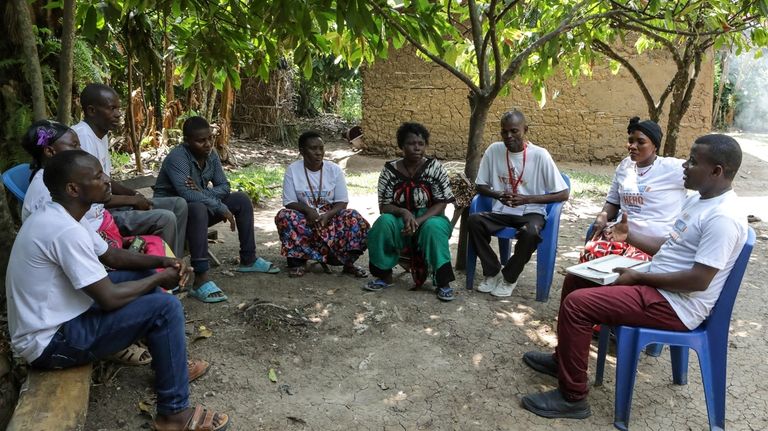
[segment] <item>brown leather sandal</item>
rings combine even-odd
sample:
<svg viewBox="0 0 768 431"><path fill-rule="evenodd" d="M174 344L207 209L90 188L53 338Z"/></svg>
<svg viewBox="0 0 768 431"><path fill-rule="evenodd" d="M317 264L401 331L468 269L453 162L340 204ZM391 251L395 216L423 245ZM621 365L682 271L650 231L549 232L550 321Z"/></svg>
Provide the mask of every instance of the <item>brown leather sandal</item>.
<svg viewBox="0 0 768 431"><path fill-rule="evenodd" d="M156 421L152 424L155 431L222 431L226 430L229 424L229 419L227 414L214 412L200 405L196 405L193 413L185 425L181 428L159 427Z"/></svg>
<svg viewBox="0 0 768 431"><path fill-rule="evenodd" d="M132 344L124 349L110 356L109 359L113 361L124 365L137 366L145 365L151 363L152 359L151 355L146 347L137 342Z"/></svg>
<svg viewBox="0 0 768 431"><path fill-rule="evenodd" d="M208 372L210 368L210 364L206 361L198 359L192 359L187 361L188 363L188 381L191 382L203 376Z"/></svg>

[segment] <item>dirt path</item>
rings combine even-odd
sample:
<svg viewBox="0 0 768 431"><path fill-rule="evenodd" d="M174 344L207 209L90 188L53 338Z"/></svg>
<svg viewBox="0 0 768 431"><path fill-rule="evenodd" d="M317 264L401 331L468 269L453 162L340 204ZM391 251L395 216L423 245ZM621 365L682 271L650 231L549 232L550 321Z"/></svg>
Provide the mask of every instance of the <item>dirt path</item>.
<svg viewBox="0 0 768 431"><path fill-rule="evenodd" d="M182 299L187 312L190 356L205 358L214 364L211 372L191 386L192 400L232 414L232 430L359 430L378 430L612 429L614 386L611 356L604 386L591 389L592 417L583 421L542 419L526 412L518 405L521 394L555 387L557 381L530 371L519 359L526 350L552 347L556 341L553 329L563 275L556 274L549 303L535 302L535 259L527 267L513 296L503 301L460 288L457 300L448 304L438 302L431 291L409 291L409 275L398 275L396 286L379 294L361 291L361 281L340 274L324 275L317 269L299 280L282 275L234 275L232 261L237 254L235 237L220 226L220 237L226 241L211 247L226 264L213 270L213 277L231 298L226 304L208 305L189 298ZM759 237L734 313L729 352L728 425L730 429L768 429L768 393L763 382L768 378L768 338L764 327L768 310L763 288L768 272L765 261L768 237L765 223L754 223ZM707 417L698 365L692 356L688 386L672 386L669 356L666 351L660 358L642 356L634 396L631 423L640 430L707 429ZM147 426L148 418L140 413L139 402L152 403L151 368L123 368L107 383L93 387L86 430L139 429ZM600 206L599 200L572 199L564 208L557 265L560 269L575 262L586 227ZM753 213L767 220L768 159L748 154L736 187ZM284 266L273 220L280 203L275 199L256 213L257 239L262 256ZM354 155L337 145L330 154L350 171L379 171L382 160ZM377 216L375 195L355 196L351 204L371 221ZM293 151L266 151L274 161L283 163L296 157ZM565 169L611 172L612 168L560 164ZM201 324L212 331L211 337L196 340ZM455 287L463 287L465 279L459 272ZM242 312L257 300L266 301ZM358 262L367 267L367 254ZM270 380L270 370L274 370L275 383Z"/></svg>

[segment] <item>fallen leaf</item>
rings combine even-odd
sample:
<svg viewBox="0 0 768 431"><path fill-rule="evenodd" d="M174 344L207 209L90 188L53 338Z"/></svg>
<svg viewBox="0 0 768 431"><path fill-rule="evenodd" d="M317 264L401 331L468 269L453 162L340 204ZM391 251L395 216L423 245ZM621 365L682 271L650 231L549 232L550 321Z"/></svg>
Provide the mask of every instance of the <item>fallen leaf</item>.
<svg viewBox="0 0 768 431"><path fill-rule="evenodd" d="M150 417L152 417L152 405L142 400L138 402L138 407L141 413Z"/></svg>
<svg viewBox="0 0 768 431"><path fill-rule="evenodd" d="M200 325L197 330L197 334L194 339L193 342L197 341L201 339L205 339L210 337L213 335L212 331L205 326L204 325Z"/></svg>
<svg viewBox="0 0 768 431"><path fill-rule="evenodd" d="M277 381L277 376L276 372L274 368L270 368L268 373L268 377L271 382L276 383Z"/></svg>
<svg viewBox="0 0 768 431"><path fill-rule="evenodd" d="M248 304L244 302L239 304L236 307L237 309L242 311L246 306Z"/></svg>

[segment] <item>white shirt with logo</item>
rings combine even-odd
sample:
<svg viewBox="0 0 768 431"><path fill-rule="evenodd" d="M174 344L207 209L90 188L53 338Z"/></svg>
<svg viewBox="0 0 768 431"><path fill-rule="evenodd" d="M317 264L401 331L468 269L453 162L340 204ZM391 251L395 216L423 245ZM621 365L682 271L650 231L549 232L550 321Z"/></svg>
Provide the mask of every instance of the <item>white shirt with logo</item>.
<svg viewBox="0 0 768 431"><path fill-rule="evenodd" d="M628 157L623 160L616 169L606 201L621 207L622 212L627 213L630 231L653 237L665 237L675 220L685 199L687 192L684 186L682 165L684 160L668 157L658 157L650 167L637 168L635 163Z"/></svg>
<svg viewBox="0 0 768 431"><path fill-rule="evenodd" d="M730 191L713 198L703 199L696 193L688 197L674 223L668 239L653 257L650 269L651 273L666 273L690 270L696 262L719 270L706 289L701 291L683 293L657 289L668 301L682 322L690 329L695 329L706 319L719 296L725 282L747 238L747 217L738 209L736 192Z"/></svg>
<svg viewBox="0 0 768 431"><path fill-rule="evenodd" d="M330 204L349 201L346 183L343 171L339 165L329 161L323 161L322 169L314 172L304 169L304 160L299 160L289 165L285 172L283 188L283 205L300 202L316 209ZM322 190L320 187L321 171L322 173Z"/></svg>
<svg viewBox="0 0 768 431"><path fill-rule="evenodd" d="M514 153L508 152L504 142L495 142L487 148L482 158L476 180L476 184L489 186L493 191L500 191L513 192L513 185L511 179L513 175L519 178L522 173L522 179L517 186L517 193L523 195L538 195L556 193L568 188L551 156L546 149L528 142L525 151ZM531 204L514 207L507 206L495 199L492 212L497 213L519 215L534 213L546 215L546 204Z"/></svg>

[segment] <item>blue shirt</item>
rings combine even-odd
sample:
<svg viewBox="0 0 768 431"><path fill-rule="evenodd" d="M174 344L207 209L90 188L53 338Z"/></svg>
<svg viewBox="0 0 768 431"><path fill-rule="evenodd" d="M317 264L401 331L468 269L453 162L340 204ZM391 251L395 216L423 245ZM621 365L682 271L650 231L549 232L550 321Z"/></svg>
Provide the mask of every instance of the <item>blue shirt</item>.
<svg viewBox="0 0 768 431"><path fill-rule="evenodd" d="M205 204L209 211L218 215L223 215L229 210L221 200L230 194L230 185L224 173L219 156L215 151L211 151L202 168L186 145L182 144L172 149L163 161L154 189L154 197L181 197L189 203L198 202ZM187 178L191 178L199 190L192 189L186 185Z"/></svg>

